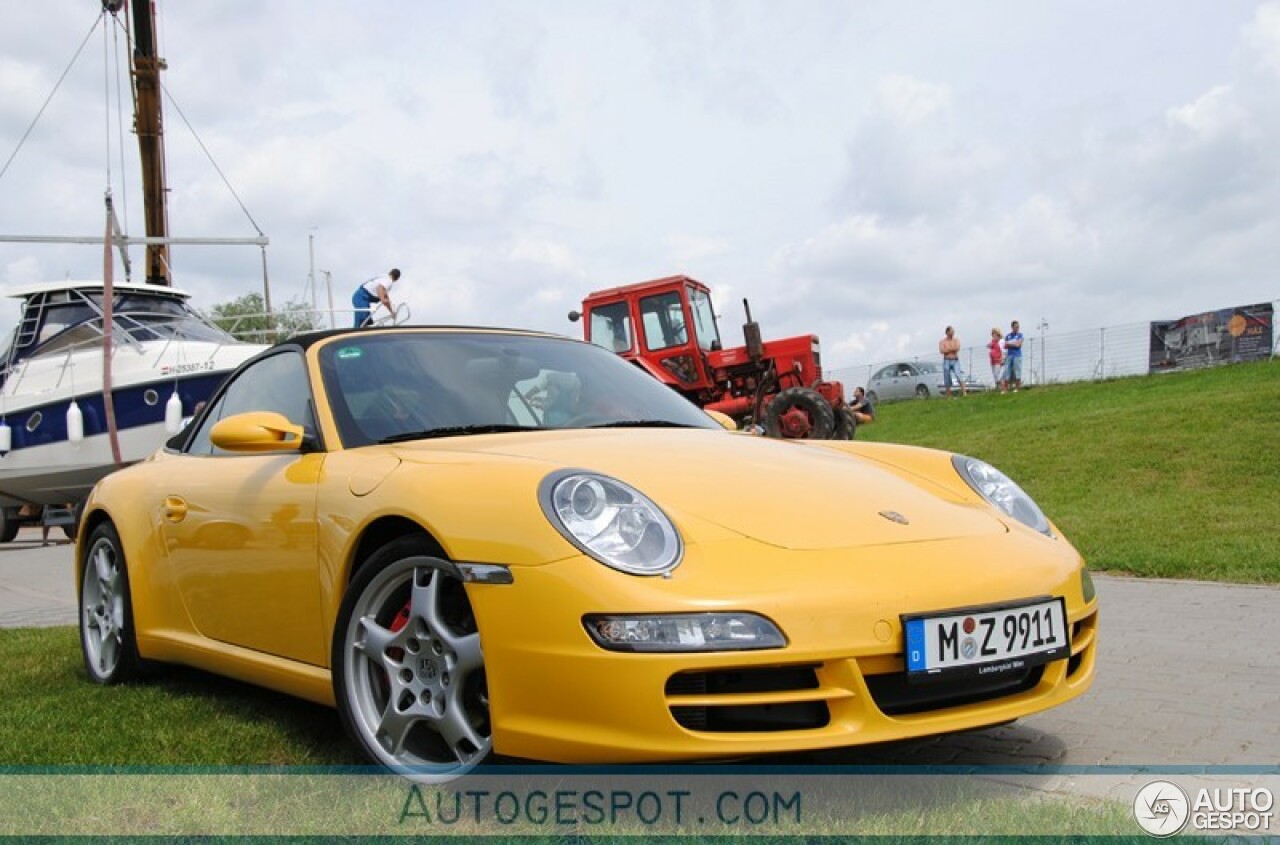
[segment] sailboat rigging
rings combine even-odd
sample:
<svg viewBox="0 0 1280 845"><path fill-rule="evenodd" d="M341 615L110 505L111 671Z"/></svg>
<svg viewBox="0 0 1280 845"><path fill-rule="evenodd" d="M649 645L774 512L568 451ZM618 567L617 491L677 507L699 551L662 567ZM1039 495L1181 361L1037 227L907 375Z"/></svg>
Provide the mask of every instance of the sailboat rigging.
<svg viewBox="0 0 1280 845"><path fill-rule="evenodd" d="M169 246L176 244L254 244L265 249L267 238L260 232L253 238L174 238L169 234L160 75L166 64L156 51L155 0L132 0L127 12L124 0L101 0L101 18L117 24L121 11L131 20L131 69L134 121L142 167L145 238L128 237L121 228L107 187L105 235L84 237L0 236L0 241L99 243L105 255L102 280L46 282L8 290L7 295L22 300L22 314L3 355L0 376L0 543L14 539L20 523L45 507L78 507L98 479L120 466L147 457L208 397L231 370L265 347L236 341L189 306L188 294L172 286ZM144 282L132 281L128 246L145 245ZM114 281L113 247L121 252L126 281Z"/></svg>

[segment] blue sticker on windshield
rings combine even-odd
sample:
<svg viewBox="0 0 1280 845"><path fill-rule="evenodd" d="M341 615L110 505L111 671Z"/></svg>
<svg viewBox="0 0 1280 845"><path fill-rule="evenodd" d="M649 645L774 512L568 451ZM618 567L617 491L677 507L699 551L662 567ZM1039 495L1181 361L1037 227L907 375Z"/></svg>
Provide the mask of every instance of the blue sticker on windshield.
<svg viewBox="0 0 1280 845"><path fill-rule="evenodd" d="M338 358L343 359L352 359L361 357L363 354L363 350L358 347L344 347L339 350L337 354Z"/></svg>

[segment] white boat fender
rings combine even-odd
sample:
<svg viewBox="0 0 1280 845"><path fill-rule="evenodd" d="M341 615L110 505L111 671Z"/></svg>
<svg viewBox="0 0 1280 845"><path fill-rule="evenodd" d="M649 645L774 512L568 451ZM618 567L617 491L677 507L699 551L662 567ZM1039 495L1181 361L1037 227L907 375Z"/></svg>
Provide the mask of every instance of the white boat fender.
<svg viewBox="0 0 1280 845"><path fill-rule="evenodd" d="M6 423L0 423L0 454L9 452L12 448L12 428Z"/></svg>
<svg viewBox="0 0 1280 845"><path fill-rule="evenodd" d="M83 415L77 403L73 398L68 408L66 416L67 435L70 442L77 443L81 442L84 438Z"/></svg>
<svg viewBox="0 0 1280 845"><path fill-rule="evenodd" d="M182 426L183 410L181 398L175 388L166 403L165 410L165 425L166 431L170 434L176 434L181 430Z"/></svg>

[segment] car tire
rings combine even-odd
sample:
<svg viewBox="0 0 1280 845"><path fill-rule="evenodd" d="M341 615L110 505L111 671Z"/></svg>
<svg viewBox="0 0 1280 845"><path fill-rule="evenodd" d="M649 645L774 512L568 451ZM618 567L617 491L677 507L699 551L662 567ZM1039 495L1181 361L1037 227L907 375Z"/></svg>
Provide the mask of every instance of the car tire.
<svg viewBox="0 0 1280 845"><path fill-rule="evenodd" d="M137 679L143 675L149 665L140 658L137 648L127 566L122 544L114 526L108 522L95 528L85 545L85 552L82 559L79 598L80 617L79 624L81 644L85 668L91 680L99 684L112 685Z"/></svg>
<svg viewBox="0 0 1280 845"><path fill-rule="evenodd" d="M929 388L925 385L922 384L917 386L915 392L917 397L921 399L928 399L930 396Z"/></svg>
<svg viewBox="0 0 1280 845"><path fill-rule="evenodd" d="M434 556L434 548L425 538L416 536L397 539L376 552L356 573L341 604L332 640L332 681L338 710L347 732L366 756L388 769L421 782L443 782L465 774L491 754L493 746L483 652L472 609L456 567L450 562Z"/></svg>
<svg viewBox="0 0 1280 845"><path fill-rule="evenodd" d="M873 405L878 403L879 399L878 395L875 391L871 391L866 394L867 398Z"/></svg>
<svg viewBox="0 0 1280 845"><path fill-rule="evenodd" d="M835 412L830 403L812 388L792 387L779 392L764 410L764 427L769 437L799 439L831 439L836 431ZM803 418L799 425L793 424L793 420Z"/></svg>
<svg viewBox="0 0 1280 845"><path fill-rule="evenodd" d="M836 417L837 421L835 437L836 440L854 440L857 426L857 421L850 409L846 407L839 408Z"/></svg>

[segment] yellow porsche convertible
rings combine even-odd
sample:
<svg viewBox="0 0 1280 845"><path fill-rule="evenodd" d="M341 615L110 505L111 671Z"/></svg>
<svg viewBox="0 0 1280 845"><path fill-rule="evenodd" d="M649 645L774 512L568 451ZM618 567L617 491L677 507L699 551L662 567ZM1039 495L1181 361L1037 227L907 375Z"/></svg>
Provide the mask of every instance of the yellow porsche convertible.
<svg viewBox="0 0 1280 845"><path fill-rule="evenodd" d="M626 361L589 343L529 332L448 328L398 328L315 333L273 347L239 368L188 427L148 460L102 479L86 505L77 548L81 638L88 676L107 685L134 678L156 663L185 664L336 706L354 742L380 765L425 776L463 773L493 753L543 760L587 763L701 759L834 747L944 733L1005 722L1070 700L1088 689L1094 675L1097 600L1082 558L1017 484L981 460L924 449L848 442L777 441L731 431Z"/></svg>

